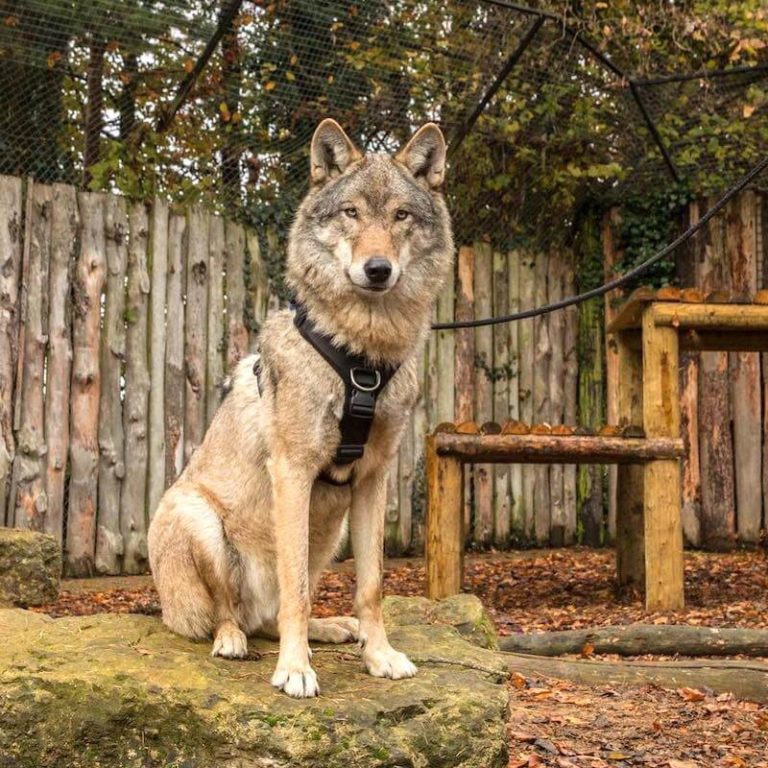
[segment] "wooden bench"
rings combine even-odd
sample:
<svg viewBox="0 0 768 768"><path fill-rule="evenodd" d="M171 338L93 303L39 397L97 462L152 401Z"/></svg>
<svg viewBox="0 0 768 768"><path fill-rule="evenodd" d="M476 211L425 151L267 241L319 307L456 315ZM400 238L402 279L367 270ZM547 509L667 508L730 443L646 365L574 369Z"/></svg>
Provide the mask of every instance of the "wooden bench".
<svg viewBox="0 0 768 768"><path fill-rule="evenodd" d="M511 422L503 426L487 424L480 427L474 423L442 424L427 439L426 456L427 490L426 548L427 593L430 598L439 599L459 592L462 584L464 539L462 506L464 489L463 478L463 465L467 463L567 463L628 464L658 461L676 461L684 454L683 441L679 438L645 438L640 427L607 427L594 435L576 427L540 425L529 426L518 422Z"/></svg>
<svg viewBox="0 0 768 768"><path fill-rule="evenodd" d="M531 427L512 422L506 425L442 424L426 440L427 498L426 546L428 595L436 599L457 593L461 589L463 564L462 464L480 462L532 463L617 463L617 568L619 584L644 584L647 610L679 610L684 606L680 471L683 443L680 437L679 349L708 350L768 351L768 290L749 297L668 288L658 291L639 289L626 301L607 330L616 337L619 363L618 398L619 426L608 426L591 436L578 427L538 425Z"/></svg>

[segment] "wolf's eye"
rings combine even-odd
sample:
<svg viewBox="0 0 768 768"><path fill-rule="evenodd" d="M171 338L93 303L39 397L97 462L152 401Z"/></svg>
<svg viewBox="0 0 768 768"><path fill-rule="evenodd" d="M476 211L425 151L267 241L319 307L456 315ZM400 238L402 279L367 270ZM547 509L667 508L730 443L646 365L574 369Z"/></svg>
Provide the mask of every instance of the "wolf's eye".
<svg viewBox="0 0 768 768"><path fill-rule="evenodd" d="M410 212L404 209L400 209L396 211L395 217L397 221L403 221L410 217Z"/></svg>
<svg viewBox="0 0 768 768"><path fill-rule="evenodd" d="M358 213L356 207L348 207L342 210L347 217L354 219L357 218Z"/></svg>

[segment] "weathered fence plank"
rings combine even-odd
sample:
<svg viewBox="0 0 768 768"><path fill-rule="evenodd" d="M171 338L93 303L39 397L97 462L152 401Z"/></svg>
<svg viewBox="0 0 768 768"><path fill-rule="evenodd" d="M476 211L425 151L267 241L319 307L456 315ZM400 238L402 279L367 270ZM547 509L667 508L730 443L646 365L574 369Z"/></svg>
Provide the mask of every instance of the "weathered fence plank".
<svg viewBox="0 0 768 768"><path fill-rule="evenodd" d="M493 419L493 383L488 373L493 369L493 336L491 326L482 326L475 329L475 420L480 423ZM475 464L474 469L474 494L475 498L474 541L481 546L486 546L491 542L493 531L493 466L489 464ZM477 242L475 246L474 281L475 311L477 317L488 317L492 315L492 250L489 244Z"/></svg>
<svg viewBox="0 0 768 768"><path fill-rule="evenodd" d="M519 368L519 420L531 425L534 420L533 397L535 356L534 319L528 319L518 322ZM531 465L522 465L522 477L521 518L523 522L523 540L526 542L535 540L535 468ZM520 257L519 283L520 287L520 311L533 309L535 302L535 266L533 255L526 250Z"/></svg>
<svg viewBox="0 0 768 768"><path fill-rule="evenodd" d="M563 420L565 424L576 425L578 418L578 385L579 371L578 348L579 322L579 310L577 306L572 306L564 310L564 364L565 368L564 381L564 401ZM577 529L576 480L577 467L573 464L563 465L564 480L563 485L564 529L564 544L569 545L575 541ZM565 267L563 289L565 296L574 296L577 292L574 267L572 261Z"/></svg>
<svg viewBox="0 0 768 768"><path fill-rule="evenodd" d="M551 411L549 371L552 352L549 331L549 322L547 316L534 317L534 334L535 340L534 357L533 398L533 423L550 423ZM537 465L534 469L534 522L535 538L538 543L546 543L549 539L551 519L549 467L545 465ZM548 293L547 277L549 264L548 255L542 252L536 254L534 265L535 291L535 306L542 306L547 303Z"/></svg>
<svg viewBox="0 0 768 768"><path fill-rule="evenodd" d="M266 317L270 300L269 284L266 267L262 260L258 233L248 228L245 232L246 245L250 267L250 290L254 316L255 320L261 325Z"/></svg>
<svg viewBox="0 0 768 768"><path fill-rule="evenodd" d="M125 475L124 435L121 391L125 356L125 285L127 266L128 221L125 199L115 196L108 196L105 201L106 292L100 360L101 380L98 438L99 442L98 505L95 568L99 574L120 574L124 547L120 526L120 501L122 482Z"/></svg>
<svg viewBox="0 0 768 768"><path fill-rule="evenodd" d="M509 366L507 420L520 421L520 368L519 323L510 323L508 327L509 350L508 359ZM519 464L508 465L510 482L510 530L514 541L525 541L525 530L522 475L523 466ZM517 313L520 309L520 251L515 250L508 253L507 269L508 275L508 296L507 305L509 313Z"/></svg>
<svg viewBox="0 0 768 768"><path fill-rule="evenodd" d="M45 425L47 448L46 484L47 508L43 529L61 542L63 536L65 487L69 448L69 413L72 353L71 336L71 268L76 258L79 230L79 217L76 194L73 187L56 183L52 189L52 209L49 281L49 314L48 325L49 343L46 380Z"/></svg>
<svg viewBox="0 0 768 768"><path fill-rule="evenodd" d="M437 353L437 368L439 379L437 394L437 422L454 418L454 400L455 384L454 380L455 352L455 343L454 332L449 330L444 330L436 332ZM437 312L437 321L442 322L452 322L455 317L455 280L453 270L449 275L444 286L438 295Z"/></svg>
<svg viewBox="0 0 768 768"><path fill-rule="evenodd" d="M8 501L15 450L15 441L13 430L15 369L18 353L18 329L20 317L20 283L22 260L22 180L16 177L0 176L0 524L13 524L13 511Z"/></svg>
<svg viewBox="0 0 768 768"><path fill-rule="evenodd" d="M733 451L731 436L731 412L728 352L702 352L700 358L699 383L699 449L702 483L702 508L701 529L702 545L723 550L732 546L735 532L735 501ZM697 265L697 286L706 291L728 289L731 283L725 248L724 216L718 215L711 220L707 228L707 243L700 253L702 259Z"/></svg>
<svg viewBox="0 0 768 768"><path fill-rule="evenodd" d="M464 328L455 331L455 410L454 419L459 422L472 420L474 413L474 328ZM457 264L456 319L464 321L474 319L474 249L470 246L463 246L459 249ZM472 534L471 522L473 501L472 496L473 472L469 467L463 472L463 528L465 539L471 540Z"/></svg>
<svg viewBox="0 0 768 768"><path fill-rule="evenodd" d="M99 357L100 341L100 303L106 276L106 264L104 218L105 194L80 192L77 196L82 225L80 253L77 260L73 285L73 348L70 443L70 471L66 550L66 569L71 575L84 576L93 574L96 531L99 452L99 408L101 381L101 370Z"/></svg>
<svg viewBox="0 0 768 768"><path fill-rule="evenodd" d="M15 458L13 479L14 525L20 528L43 529L48 506L45 485L46 446L44 428L44 374L48 327L48 271L50 252L52 191L50 187L30 182L27 198L23 277L24 283L19 350L19 361L17 409L18 427L16 436L17 450Z"/></svg>
<svg viewBox="0 0 768 768"><path fill-rule="evenodd" d="M185 395L184 454L186 464L203 439L205 430L206 355L207 341L207 318L208 242L209 216L198 207L189 210L187 247L184 364L186 380ZM232 338L230 329L230 349L232 349Z"/></svg>
<svg viewBox="0 0 768 768"><path fill-rule="evenodd" d="M548 318L548 327L551 351L549 370L550 424L563 424L565 391L565 316L562 310L550 314ZM562 464L553 464L549 470L550 500L550 520L549 541L554 546L563 546L565 542L565 527L564 469ZM564 264L562 253L553 251L549 258L547 299L550 304L563 298Z"/></svg>
<svg viewBox="0 0 768 768"><path fill-rule="evenodd" d="M218 216L212 216L210 222L208 252L208 312L207 351L206 406L206 427L210 424L220 403L224 374L224 353L226 342L224 334L224 262L225 254L224 231L224 220Z"/></svg>
<svg viewBox="0 0 768 768"><path fill-rule="evenodd" d="M227 352L226 361L228 370L232 370L235 364L247 354L249 349L249 334L246 322L246 293L248 287L246 281L246 264L245 233L241 225L228 221L225 227L226 272L227 276L226 286L227 330ZM190 227L190 239L193 231Z"/></svg>
<svg viewBox="0 0 768 768"><path fill-rule="evenodd" d="M730 354L731 395L733 406L733 430L736 515L739 540L758 544L760 537L763 501L761 485L754 480L761 474L761 433L755 426L761 422L760 353L738 352ZM752 296L757 289L757 252L755 210L756 202L754 190L747 190L729 205L726 216L726 248L730 271L731 287L736 292Z"/></svg>
<svg viewBox="0 0 768 768"><path fill-rule="evenodd" d="M185 243L186 217L172 213L169 224L168 273L166 290L167 326L165 360L165 485L169 486L181 472L184 462L184 405L185 383L184 360L184 334L185 330L183 297L185 290Z"/></svg>
<svg viewBox="0 0 768 768"><path fill-rule="evenodd" d="M509 419L510 357L510 326L505 323L493 326L493 419L498 423L503 423ZM494 478L493 486L494 490L494 543L501 548L509 544L511 525L510 465L498 465L493 468ZM509 274L506 254L496 250L493 254L492 295L494 316L509 314Z"/></svg>
<svg viewBox="0 0 768 768"><path fill-rule="evenodd" d="M168 239L169 211L167 202L155 198L152 206L149 236L149 259L151 274L151 289L149 299L149 376L151 384L149 392L148 436L147 511L151 519L159 503L165 488L165 364L166 324L165 312L168 266Z"/></svg>
<svg viewBox="0 0 768 768"><path fill-rule="evenodd" d="M132 203L129 209L129 231L127 273L125 395L123 412L125 440L125 475L121 491L121 531L124 543L123 568L124 573L139 573L145 571L147 564L147 520L148 408L150 383L149 376L147 340L150 283L147 263L149 224L146 206L142 203Z"/></svg>

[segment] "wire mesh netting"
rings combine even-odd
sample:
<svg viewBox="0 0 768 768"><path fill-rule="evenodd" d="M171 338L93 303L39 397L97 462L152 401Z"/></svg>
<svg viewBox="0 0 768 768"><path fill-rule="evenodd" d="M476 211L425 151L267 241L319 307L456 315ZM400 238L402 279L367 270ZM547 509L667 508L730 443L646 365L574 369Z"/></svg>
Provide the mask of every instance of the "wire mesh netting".
<svg viewBox="0 0 768 768"><path fill-rule="evenodd" d="M134 197L163 195L179 201L202 200L282 234L306 188L308 143L319 119L331 115L368 151L393 151L424 120L439 121L451 145L449 196L460 241L488 235L506 245L523 239L545 249L568 240L581 209L597 201L617 201L679 183L700 194L719 191L757 160L768 141L768 121L764 120L768 67L734 68L731 73L637 79L621 69L621 51L604 42L605 54L554 15L542 16L502 0L473 2L414 0L275 0L271 2L183 0L3 0L0 21L0 172L120 191ZM203 54L218 32L223 36L207 62Z"/></svg>

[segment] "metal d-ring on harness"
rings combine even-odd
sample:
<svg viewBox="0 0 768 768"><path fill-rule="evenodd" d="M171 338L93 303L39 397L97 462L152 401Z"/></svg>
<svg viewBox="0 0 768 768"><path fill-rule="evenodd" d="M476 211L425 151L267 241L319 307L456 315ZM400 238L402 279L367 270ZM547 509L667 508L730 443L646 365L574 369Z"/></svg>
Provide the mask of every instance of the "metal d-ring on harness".
<svg viewBox="0 0 768 768"><path fill-rule="evenodd" d="M304 306L295 302L291 306L294 311L294 324L302 336L313 346L338 374L344 383L345 395L342 417L339 424L341 439L333 463L337 465L347 465L362 457L374 418L377 399L400 366L375 366L365 356L352 354L349 350L335 346L330 337L318 331L309 317Z"/></svg>

